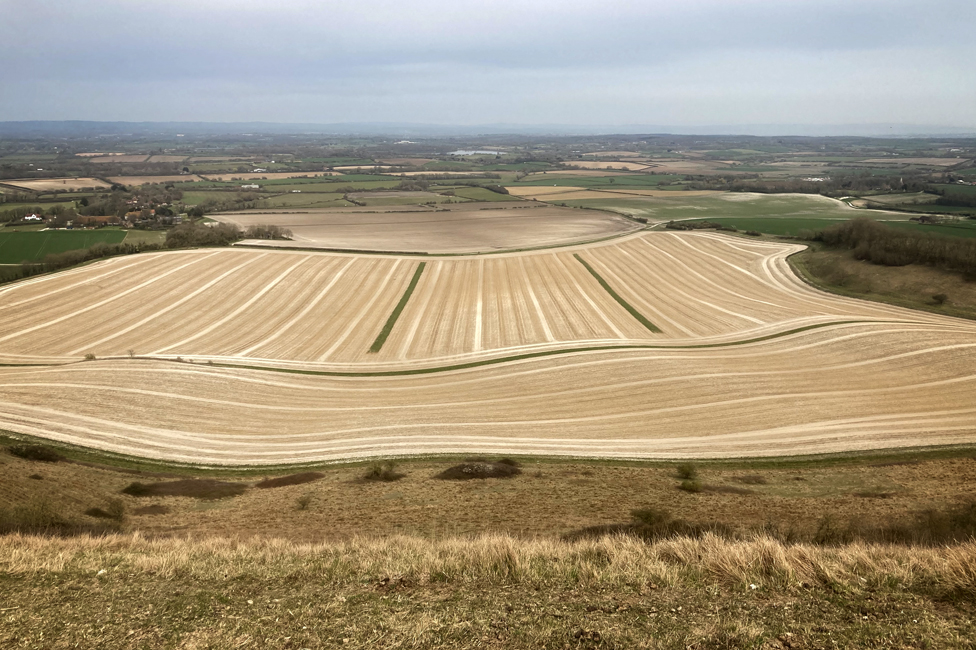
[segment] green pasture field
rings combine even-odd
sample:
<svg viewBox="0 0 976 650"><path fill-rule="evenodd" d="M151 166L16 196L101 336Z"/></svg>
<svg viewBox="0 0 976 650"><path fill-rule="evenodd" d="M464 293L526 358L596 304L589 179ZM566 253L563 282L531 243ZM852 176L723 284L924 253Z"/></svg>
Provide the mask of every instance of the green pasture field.
<svg viewBox="0 0 976 650"><path fill-rule="evenodd" d="M6 225L1 232L35 232L47 228L47 225L42 223L21 223L16 225Z"/></svg>
<svg viewBox="0 0 976 650"><path fill-rule="evenodd" d="M396 179L395 185L404 180L396 176L377 174L343 174L342 176L336 177L332 177L334 182L346 184L353 182L380 181L386 181L388 182L392 179Z"/></svg>
<svg viewBox="0 0 976 650"><path fill-rule="evenodd" d="M438 161L433 161L424 165L422 169L430 171L481 171L478 166L470 162Z"/></svg>
<svg viewBox="0 0 976 650"><path fill-rule="evenodd" d="M75 203L72 201L64 201L50 202L35 200L35 201L24 203L0 203L0 212L8 210L19 209L32 209L36 208L47 209L57 206L70 207L74 207Z"/></svg>
<svg viewBox="0 0 976 650"><path fill-rule="evenodd" d="M345 207L354 205L342 199L342 193L304 193L289 193L264 197L258 201L258 207L262 209L280 207Z"/></svg>
<svg viewBox="0 0 976 650"><path fill-rule="evenodd" d="M120 230L99 229L95 230L63 231L59 230L27 232L0 232L0 264L18 264L26 261L30 262L39 261L49 254L88 248L98 243L116 244L121 243L127 236L126 231Z"/></svg>
<svg viewBox="0 0 976 650"><path fill-rule="evenodd" d="M864 195L860 197L865 200L885 205L916 204L931 203L938 200L938 196L922 192L915 193L903 193L872 195Z"/></svg>
<svg viewBox="0 0 976 650"><path fill-rule="evenodd" d="M706 221L734 227L740 232L755 231L765 234L788 236L796 236L802 231L816 232L843 222L847 219L801 218L784 218L708 218ZM946 236L965 237L976 237L976 221L966 221L944 225L929 225L908 221L887 221L883 223L894 227Z"/></svg>
<svg viewBox="0 0 976 650"><path fill-rule="evenodd" d="M673 220L734 218L739 219L764 217L768 218L849 219L858 215L843 203L827 200L816 196L795 194L761 194L717 193L713 195L684 196L682 192L675 192L673 197L639 197L573 200L561 201L553 199L553 204L606 210L643 218L656 222ZM906 213L904 220L910 218Z"/></svg>
<svg viewBox="0 0 976 650"><path fill-rule="evenodd" d="M946 206L935 204L921 204L917 205L909 204L897 204L889 207L897 210L917 213L930 214L942 214L960 216L965 216L976 215L976 206Z"/></svg>
<svg viewBox="0 0 976 650"><path fill-rule="evenodd" d="M648 174L609 174L605 176L560 176L558 171L549 174L535 175L516 182L515 185L522 186L561 186L591 188L613 188L636 187L641 188L658 187L660 183L668 181L673 182L678 178L672 175Z"/></svg>
<svg viewBox="0 0 976 650"><path fill-rule="evenodd" d="M408 197L384 196L383 193L378 193L374 196L360 197L356 197L356 200L366 204L368 206L388 206L419 205L430 202L441 203L452 202L453 197L442 196L438 195L428 195L421 197Z"/></svg>
<svg viewBox="0 0 976 650"><path fill-rule="evenodd" d="M908 221L886 222L886 224L891 226L946 236L963 237L976 237L976 220L962 220L944 224L922 224ZM976 208L968 208L971 210L976 210Z"/></svg>
<svg viewBox="0 0 976 650"><path fill-rule="evenodd" d="M131 229L125 231L124 243L129 244L164 244L166 237L166 231L158 230L141 230Z"/></svg>
<svg viewBox="0 0 976 650"><path fill-rule="evenodd" d="M846 219L802 218L708 218L707 221L727 226L735 227L739 232L754 231L766 234L788 236L796 236L802 231L815 232L839 223L843 223Z"/></svg>
<svg viewBox="0 0 976 650"><path fill-rule="evenodd" d="M976 185L943 184L939 184L934 187L945 192L947 197L956 196L962 196L971 197L976 196ZM965 170L968 171L976 171L976 170Z"/></svg>

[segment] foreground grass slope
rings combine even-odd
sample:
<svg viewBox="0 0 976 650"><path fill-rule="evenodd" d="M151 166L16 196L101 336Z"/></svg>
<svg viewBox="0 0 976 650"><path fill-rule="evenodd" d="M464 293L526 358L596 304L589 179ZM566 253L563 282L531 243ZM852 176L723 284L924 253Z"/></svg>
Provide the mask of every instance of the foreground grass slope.
<svg viewBox="0 0 976 650"><path fill-rule="evenodd" d="M733 543L709 535L697 540L678 538L647 545L625 537L575 543L496 536L432 541L413 537L301 545L282 541L150 540L135 536L59 539L0 537L0 645L9 648L324 648L680 648L973 647L976 543L928 550L858 544L828 548L783 545L766 537Z"/></svg>

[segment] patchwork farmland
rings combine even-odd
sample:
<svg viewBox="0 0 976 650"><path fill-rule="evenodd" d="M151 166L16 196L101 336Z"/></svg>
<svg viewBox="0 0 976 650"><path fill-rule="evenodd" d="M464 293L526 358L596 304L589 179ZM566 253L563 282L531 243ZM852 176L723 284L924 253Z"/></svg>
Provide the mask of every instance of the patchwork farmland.
<svg viewBox="0 0 976 650"><path fill-rule="evenodd" d="M119 258L0 288L0 374L6 391L0 403L0 428L134 455L217 464L279 464L366 456L444 452L637 457L780 455L969 441L976 426L971 397L976 379L976 326L971 322L819 293L794 276L785 258L802 246L704 233L643 232L606 242L545 251L449 257L242 249L202 249Z"/></svg>

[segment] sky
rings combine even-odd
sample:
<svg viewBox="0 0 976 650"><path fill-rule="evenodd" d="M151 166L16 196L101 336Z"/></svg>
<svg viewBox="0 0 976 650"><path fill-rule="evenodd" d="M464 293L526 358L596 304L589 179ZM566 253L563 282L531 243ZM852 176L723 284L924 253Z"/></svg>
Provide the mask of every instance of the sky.
<svg viewBox="0 0 976 650"><path fill-rule="evenodd" d="M976 129L976 8L974 0L499 0L193 0L0 0L0 120L196 121L221 122L585 125L668 125L690 129L712 125L917 125Z"/></svg>

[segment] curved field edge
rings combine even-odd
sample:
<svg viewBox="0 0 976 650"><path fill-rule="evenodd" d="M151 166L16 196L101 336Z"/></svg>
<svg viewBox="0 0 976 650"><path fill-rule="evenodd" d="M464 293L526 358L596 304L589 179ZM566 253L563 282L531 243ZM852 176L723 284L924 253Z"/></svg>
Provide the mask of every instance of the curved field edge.
<svg viewBox="0 0 976 650"><path fill-rule="evenodd" d="M271 239L265 244L240 242L232 244L232 248L263 250L296 251L339 254L414 257L425 259L469 257L473 258L529 252L541 252L576 247L584 247L633 236L650 229L641 223L632 229L622 232L590 239L525 247L490 250L477 250L457 252L396 251L392 250L339 248L331 247L291 246L275 245ZM614 212L598 210L614 217L623 217L633 222L633 218Z"/></svg>
<svg viewBox="0 0 976 650"><path fill-rule="evenodd" d="M530 462L553 466L582 464L592 466L670 468L693 461L694 465L703 468L745 470L852 466L964 458L976 458L976 443L948 445L924 445L910 447L774 456L723 458L669 459L661 458L634 458L533 454L504 454L505 458L526 463ZM215 465L188 463L126 454L0 429L0 448L21 444L35 444L55 449L70 462L122 471L145 472L170 475L240 477L266 476L278 473L290 473L296 470L332 469L342 467L365 467L384 460L393 460L404 466L432 462L463 462L473 454L443 453L426 453L406 455L382 455L334 460L318 460L292 464Z"/></svg>

